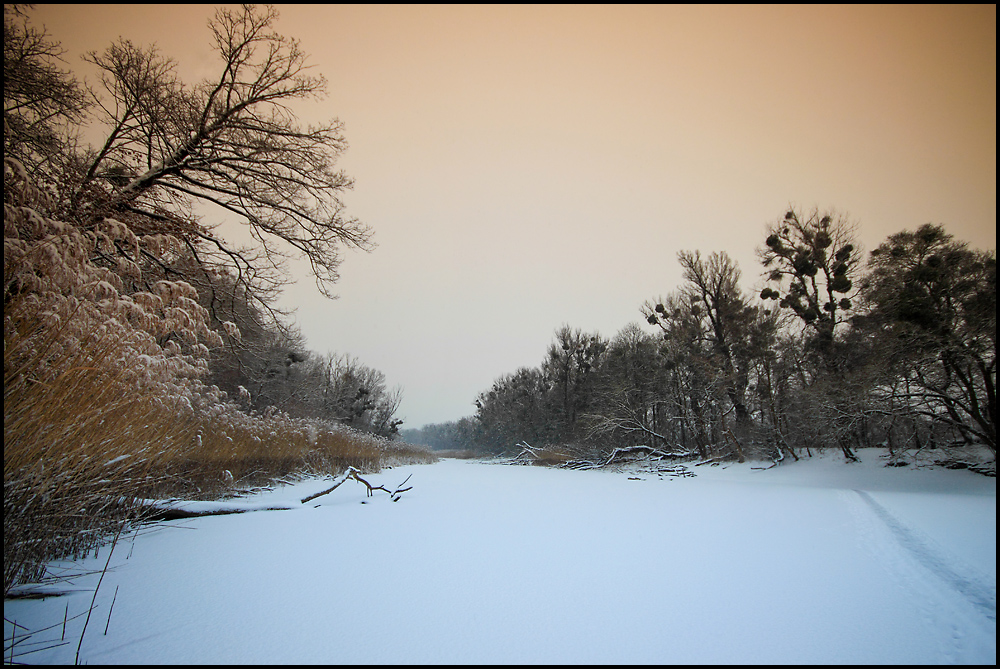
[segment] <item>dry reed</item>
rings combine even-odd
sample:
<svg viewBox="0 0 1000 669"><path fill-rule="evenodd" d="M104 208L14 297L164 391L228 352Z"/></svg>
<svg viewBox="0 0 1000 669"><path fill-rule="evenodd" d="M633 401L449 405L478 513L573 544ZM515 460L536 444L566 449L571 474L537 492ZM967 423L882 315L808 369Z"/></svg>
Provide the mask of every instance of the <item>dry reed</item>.
<svg viewBox="0 0 1000 669"><path fill-rule="evenodd" d="M188 398L165 395L160 388L141 389L130 370L114 371L109 362L119 356L113 341L87 341L72 353L65 350L60 359L46 358L46 366L63 370L53 378L41 381L38 374L25 374L25 362L17 360L18 337L5 338L4 430L4 594L16 583L36 581L44 574L46 562L55 558L80 555L99 545L118 524L141 518L143 497L217 497L233 491L231 480L245 486L262 484L293 473L336 473L351 465L362 471L375 471L391 461L432 461L427 450L357 432L335 424L289 418L283 415L252 416L239 412L235 404L208 399L199 407Z"/></svg>
<svg viewBox="0 0 1000 669"><path fill-rule="evenodd" d="M278 412L255 416L244 413L220 391L199 381L207 368L208 346L222 345L222 336L206 327L208 313L196 302L197 292L183 281L157 281L150 291L127 294L121 276L91 262L95 256L119 251L118 270L138 279L139 248L167 257L176 246L166 234L137 238L124 224L107 218L97 230L89 233L39 213L53 209L45 190L35 187L18 161L4 158L4 596L16 583L40 580L49 560L88 553L129 522L142 520L144 498L158 496L220 496L234 491L234 486L265 483L296 472L335 473L351 466L366 472L397 461L433 461L427 449L389 441L324 421L294 419ZM228 336L240 336L232 324L224 324Z"/></svg>

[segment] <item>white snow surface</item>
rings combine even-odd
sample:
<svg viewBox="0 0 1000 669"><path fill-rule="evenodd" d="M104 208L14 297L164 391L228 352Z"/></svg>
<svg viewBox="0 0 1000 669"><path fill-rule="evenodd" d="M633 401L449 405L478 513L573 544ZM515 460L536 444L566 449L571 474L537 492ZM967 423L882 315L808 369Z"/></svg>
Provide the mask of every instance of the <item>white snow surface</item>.
<svg viewBox="0 0 1000 669"><path fill-rule="evenodd" d="M297 500L330 486L330 480L305 480L227 504L294 508L157 523L123 539L113 553L79 652L81 663L976 663L996 663L996 480L972 472L929 468L886 468L882 451L865 451L854 465L831 453L761 471L761 463L693 467L696 477L674 478L645 471L579 471L456 460L392 468L365 478L392 489L410 475L413 488L394 504L384 492L367 499L364 486L353 481L303 506ZM71 577L44 587L71 594L5 601L5 660L9 660L12 620L18 624L15 662L73 663L93 592L108 555L105 547L97 558L53 564L51 570Z"/></svg>

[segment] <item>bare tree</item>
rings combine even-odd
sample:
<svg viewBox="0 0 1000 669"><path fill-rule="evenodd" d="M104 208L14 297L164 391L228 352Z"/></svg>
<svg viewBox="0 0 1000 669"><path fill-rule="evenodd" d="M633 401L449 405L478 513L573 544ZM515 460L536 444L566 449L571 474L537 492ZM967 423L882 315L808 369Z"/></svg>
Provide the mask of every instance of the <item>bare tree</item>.
<svg viewBox="0 0 1000 669"><path fill-rule="evenodd" d="M544 372L537 368L522 367L513 373L503 375L495 380L490 389L479 394L476 399L475 434L478 447L486 452L501 453L515 445L519 441L529 440L534 443L550 444L556 442L555 434L558 426L553 425L551 408L547 400L553 389Z"/></svg>
<svg viewBox="0 0 1000 669"><path fill-rule="evenodd" d="M982 443L996 453L996 252L977 251L956 240L939 225L926 224L912 232L904 230L891 236L871 254L871 272L863 284L871 307L863 324L896 378L905 380L905 385L891 387L892 395L904 401L914 413L957 431L966 441Z"/></svg>
<svg viewBox="0 0 1000 669"><path fill-rule="evenodd" d="M290 108L294 102L323 96L326 84L322 76L311 76L298 42L272 31L278 13L271 7L244 6L238 9L220 8L209 25L221 63L218 77L191 87L177 79L173 63L152 48L142 49L122 39L100 54L91 52L86 58L100 68L104 92L94 98L108 133L103 144L85 156L81 177L70 200L74 218L86 226L108 216L125 220L139 234L170 233L185 240L198 260L232 267L240 281L257 280L254 291L282 284L282 260L291 252L308 258L319 289L328 296L338 277L339 247L372 248L370 228L345 215L340 197L353 181L332 166L347 146L338 120L303 128ZM260 256L232 247L195 222L190 209L198 203L208 203L239 218L259 244ZM262 266L272 271L262 275Z"/></svg>
<svg viewBox="0 0 1000 669"><path fill-rule="evenodd" d="M740 270L725 252L711 254L707 260L702 259L699 252L680 252L677 257L684 270L684 278L688 283L684 290L692 304L701 304L712 346L717 355L726 379L725 390L735 410L737 425L742 435L749 421L749 411L746 405L745 395L749 380L749 346L746 341L750 336L758 311L751 306L739 287Z"/></svg>
<svg viewBox="0 0 1000 669"><path fill-rule="evenodd" d="M388 437L395 435L403 421L395 417L403 398L400 387L388 388L385 373L362 364L357 358L347 355L329 355L318 359L320 385L313 392L312 402L318 415L346 424L357 429Z"/></svg>
<svg viewBox="0 0 1000 669"><path fill-rule="evenodd" d="M685 284L669 299L643 305L643 313L650 324L659 326L672 351L671 358L698 372L688 387L691 406L701 417L705 402L719 403L724 395L731 408L720 411L720 418L730 411L734 411L736 432L741 440L749 437L752 420L747 391L758 360L769 345L773 329L766 313L759 307L752 305L739 287L740 271L735 262L724 252L711 254L703 259L700 252L681 251L677 257L684 271ZM724 435L727 428L720 423L716 432Z"/></svg>
<svg viewBox="0 0 1000 669"><path fill-rule="evenodd" d="M549 346L546 357L541 366L545 379L552 388L553 417L558 423L558 440L571 442L576 436L578 417L592 400L594 373L600 366L608 344L598 333L587 334L566 324L555 331L555 341Z"/></svg>
<svg viewBox="0 0 1000 669"><path fill-rule="evenodd" d="M665 425L662 408L668 401L669 384L665 372L660 339L644 332L639 325L633 322L627 325L611 340L599 370L592 410L582 416L590 439L599 438L616 446L632 446L651 442L661 446L669 442L671 438L663 433Z"/></svg>
<svg viewBox="0 0 1000 669"><path fill-rule="evenodd" d="M832 403L836 413L849 413L851 402L848 379L852 366L852 352L842 339L849 319L855 312L861 274L861 251L855 235L856 225L845 216L834 211L822 212L815 209L805 215L791 208L781 220L769 226L764 246L757 249L765 270L765 274L773 287L765 287L759 295L763 300L778 300L779 307L791 309L810 335L802 342L811 359L811 378L802 389L817 395L813 399L821 404ZM838 433L837 442L848 460L856 460L848 439Z"/></svg>
<svg viewBox="0 0 1000 669"><path fill-rule="evenodd" d="M693 441L702 457L707 457L710 444L715 440L711 416L713 410L722 400L723 392L717 363L709 342L700 307L681 291L676 291L656 300L655 304L648 302L641 308L649 323L661 328L663 340L660 351L667 379L670 418L679 426L679 442L685 445Z"/></svg>
<svg viewBox="0 0 1000 669"><path fill-rule="evenodd" d="M807 215L790 209L783 219L769 226L765 245L757 250L765 269L765 274L773 286L760 292L763 299L780 299L780 306L791 309L817 336L821 347L832 342L838 326L847 320L853 305L851 298L857 291L855 284L860 267L861 252L855 234L855 225L845 216L832 211L822 213L815 209Z"/></svg>
<svg viewBox="0 0 1000 669"><path fill-rule="evenodd" d="M23 6L4 4L4 72L3 76L4 118L4 156L18 159L32 174L38 169L49 169L49 163L62 152L63 125L67 123L79 123L87 106L85 90L73 76L59 67L63 51L46 33L27 25Z"/></svg>

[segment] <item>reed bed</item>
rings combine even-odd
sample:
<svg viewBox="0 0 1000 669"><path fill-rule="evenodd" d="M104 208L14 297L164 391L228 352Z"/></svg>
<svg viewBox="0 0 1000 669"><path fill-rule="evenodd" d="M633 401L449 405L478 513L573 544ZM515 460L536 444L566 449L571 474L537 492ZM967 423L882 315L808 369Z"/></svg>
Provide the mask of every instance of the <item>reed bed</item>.
<svg viewBox="0 0 1000 669"><path fill-rule="evenodd" d="M34 582L43 577L48 560L87 554L124 524L142 520L142 499L154 497L218 498L292 474L332 474L352 465L362 471L377 471L382 465L398 461L429 461L435 458L425 449L382 439L331 423L290 418L282 414L250 415L204 388L199 403L188 396L171 396L158 387L142 388L133 370L114 367L119 354L117 337L95 337L58 357L44 356L46 375L17 358L22 349L16 336L5 339L4 434L4 595L18 582Z"/></svg>
<svg viewBox="0 0 1000 669"><path fill-rule="evenodd" d="M428 449L390 441L325 421L293 419L279 412L247 414L217 388L203 384L211 347L223 345L223 335L208 328L208 312L198 304L196 289L183 281L143 281L140 258L152 255L169 265L182 245L167 234L138 238L125 224L108 218L90 232L45 214L56 209L48 189L36 187L19 161L4 157L4 595L16 584L42 579L48 561L87 553L142 517L148 497L219 497L296 473L335 474L350 466L368 472L398 461L433 461ZM225 322L224 334L238 339L238 328ZM116 259L117 266L94 263L100 257Z"/></svg>

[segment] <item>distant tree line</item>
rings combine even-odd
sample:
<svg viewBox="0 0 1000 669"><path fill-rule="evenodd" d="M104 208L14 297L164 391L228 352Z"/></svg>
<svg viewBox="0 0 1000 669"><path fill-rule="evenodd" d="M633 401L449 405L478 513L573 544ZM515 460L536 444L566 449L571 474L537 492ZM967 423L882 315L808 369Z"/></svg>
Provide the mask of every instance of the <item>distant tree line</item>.
<svg viewBox="0 0 1000 669"><path fill-rule="evenodd" d="M475 438L475 425L473 419L466 417L459 420L433 424L427 424L419 428L402 429L399 436L407 443L418 445L428 446L434 450L469 450Z"/></svg>
<svg viewBox="0 0 1000 669"><path fill-rule="evenodd" d="M474 416L434 429L485 453L502 453L525 441L534 446L557 446L572 454L595 457L622 446L646 445L668 452L710 457L797 457L797 449L837 448L850 460L858 447L885 445L892 449L979 444L996 453L996 252L973 250L933 223L890 236L864 260L853 223L835 211L791 211L767 227L759 250L766 286L755 296L740 288L740 269L726 253L679 252L684 283L669 294L646 302L640 310L650 330L632 322L610 339L564 326L558 329L541 365L504 375L476 398Z"/></svg>

